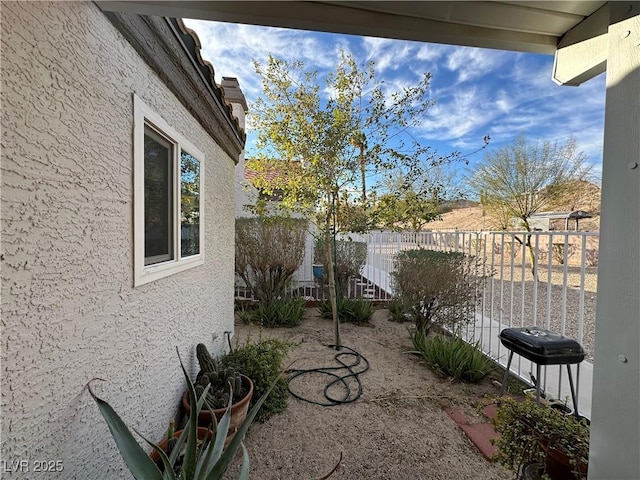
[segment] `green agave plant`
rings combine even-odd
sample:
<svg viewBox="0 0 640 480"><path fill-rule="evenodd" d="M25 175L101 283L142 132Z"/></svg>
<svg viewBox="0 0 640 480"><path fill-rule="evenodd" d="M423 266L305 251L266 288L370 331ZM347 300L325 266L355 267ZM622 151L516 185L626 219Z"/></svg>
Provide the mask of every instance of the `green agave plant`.
<svg viewBox="0 0 640 480"><path fill-rule="evenodd" d="M227 449L222 451L229 427L231 417L230 404L218 425L211 441L198 445L197 435L190 435L189 432L196 432L198 415L202 408L207 391L197 401L194 386L187 373L178 352L181 367L188 386L191 409L195 413L189 416L187 423L175 446L169 455L160 447L146 438L134 429L136 433L148 443L159 455L164 466L163 473L140 445L124 422L109 404L95 395L88 382L87 389L95 401L129 470L136 480L217 480L222 478L240 446L243 452L243 462L239 476L239 480L248 479L249 473L249 458L248 453L242 442L248 429L265 400L273 389L277 382L272 383L270 387L259 399L247 415ZM178 457L184 455L181 472L177 475L173 468Z"/></svg>

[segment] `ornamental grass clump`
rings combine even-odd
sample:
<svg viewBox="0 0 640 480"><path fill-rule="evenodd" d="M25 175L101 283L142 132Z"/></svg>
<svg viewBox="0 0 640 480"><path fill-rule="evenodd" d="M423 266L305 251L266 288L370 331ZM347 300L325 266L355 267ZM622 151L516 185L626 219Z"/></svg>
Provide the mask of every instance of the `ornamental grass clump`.
<svg viewBox="0 0 640 480"><path fill-rule="evenodd" d="M422 356L425 362L437 373L443 376L451 377L464 382L477 383L483 379L496 368L495 363L483 353L479 347L478 343L474 344L468 343L460 337L439 335L428 337L421 329L416 329L411 335L414 352Z"/></svg>
<svg viewBox="0 0 640 480"><path fill-rule="evenodd" d="M305 312L305 299L298 297L284 298L261 301L257 308L252 313L252 319L264 327L270 328L275 327L294 327L300 324Z"/></svg>
<svg viewBox="0 0 640 480"><path fill-rule="evenodd" d="M338 317L344 322L360 325L364 324L368 324L375 310L375 308L369 300L362 298L351 299L346 297L337 297L337 303ZM330 301L323 301L318 306L321 316L325 318L332 318L332 313Z"/></svg>
<svg viewBox="0 0 640 480"><path fill-rule="evenodd" d="M400 299L394 297L389 303L389 321L399 323L403 323L411 320L408 314L407 316L406 309Z"/></svg>

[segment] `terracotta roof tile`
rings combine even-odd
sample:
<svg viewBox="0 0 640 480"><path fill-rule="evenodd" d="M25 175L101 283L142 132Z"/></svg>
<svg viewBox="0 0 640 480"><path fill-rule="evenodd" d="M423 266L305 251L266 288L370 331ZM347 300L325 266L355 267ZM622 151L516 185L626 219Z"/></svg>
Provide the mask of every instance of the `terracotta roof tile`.
<svg viewBox="0 0 640 480"><path fill-rule="evenodd" d="M202 45L196 32L190 29L186 26L181 18L176 19L172 18L171 20L178 28L181 35L181 40L186 47L189 54L195 62L203 77L225 110L225 112L233 124L235 129L241 134L243 141L246 141L246 134L240 125L239 121L233 114L230 102L226 100L224 89L215 82L215 72L212 64L203 58L201 54Z"/></svg>

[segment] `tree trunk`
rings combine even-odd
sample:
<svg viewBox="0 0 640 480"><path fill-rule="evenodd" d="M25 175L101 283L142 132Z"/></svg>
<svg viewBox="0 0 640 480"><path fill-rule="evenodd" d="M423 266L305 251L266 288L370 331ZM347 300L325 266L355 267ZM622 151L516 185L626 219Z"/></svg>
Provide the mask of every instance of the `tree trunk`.
<svg viewBox="0 0 640 480"><path fill-rule="evenodd" d="M332 218L333 208L329 208L325 220L324 238L325 242L325 256L327 260L328 270L329 299L330 301L334 325L335 341L335 345L337 349L341 349L340 330L340 326L337 308L336 281L335 276L332 225Z"/></svg>
<svg viewBox="0 0 640 480"><path fill-rule="evenodd" d="M531 265L531 269L533 280L537 281L536 257L531 240L532 235L528 234L521 240L516 236L514 236L515 240L521 244L523 248L527 248ZM530 227L526 219L521 219L524 227L527 232L531 231Z"/></svg>
<svg viewBox="0 0 640 480"><path fill-rule="evenodd" d="M526 242L525 244L528 250L531 266L532 276L534 281L537 281L536 257L533 247L531 243L531 239L532 235L526 235ZM531 229L527 219L523 219L523 224L527 232L531 232Z"/></svg>
<svg viewBox="0 0 640 480"><path fill-rule="evenodd" d="M362 202L363 206L366 206L366 173L364 157L362 148L361 147L360 154L360 167L361 171L362 191Z"/></svg>
<svg viewBox="0 0 640 480"><path fill-rule="evenodd" d="M531 243L531 235L527 235L527 240L526 245L528 249L529 256L532 267L531 272L532 270L532 274L534 281L537 281L536 257L533 247Z"/></svg>

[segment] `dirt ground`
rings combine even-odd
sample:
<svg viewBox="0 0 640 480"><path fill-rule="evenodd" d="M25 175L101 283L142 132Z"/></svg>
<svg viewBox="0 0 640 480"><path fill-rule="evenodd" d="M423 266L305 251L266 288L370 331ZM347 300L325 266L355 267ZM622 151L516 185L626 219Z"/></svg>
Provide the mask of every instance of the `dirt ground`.
<svg viewBox="0 0 640 480"><path fill-rule="evenodd" d="M287 412L274 416L266 422L254 424L245 440L251 463L251 478L261 480L277 479L286 480L319 478L330 471L342 456L339 468L330 478L334 480L381 479L387 480L430 479L462 479L503 480L513 478L513 473L485 459L440 406L454 404L462 407L469 416L479 416L475 408L478 400L499 394L499 387L495 379L486 379L481 385L466 385L439 378L414 355L406 353L411 347L406 325L388 321L388 310L376 310L370 326L342 325L341 332L342 344L354 349L368 360L371 368L361 375L362 395L355 402L336 406L319 406L290 397ZM291 329L268 329L236 323L236 338L242 343L248 338L277 337L293 341L299 344L289 355L295 369L338 366L333 356L338 352L327 346L335 341L332 322L319 316L316 309L308 309L306 317L299 327ZM291 385L295 392L309 398L322 401L322 391L328 376L314 374L296 379ZM331 390L333 398L340 398L343 392ZM344 357L345 363L352 363L352 358ZM363 369L363 364L352 369Z"/></svg>

